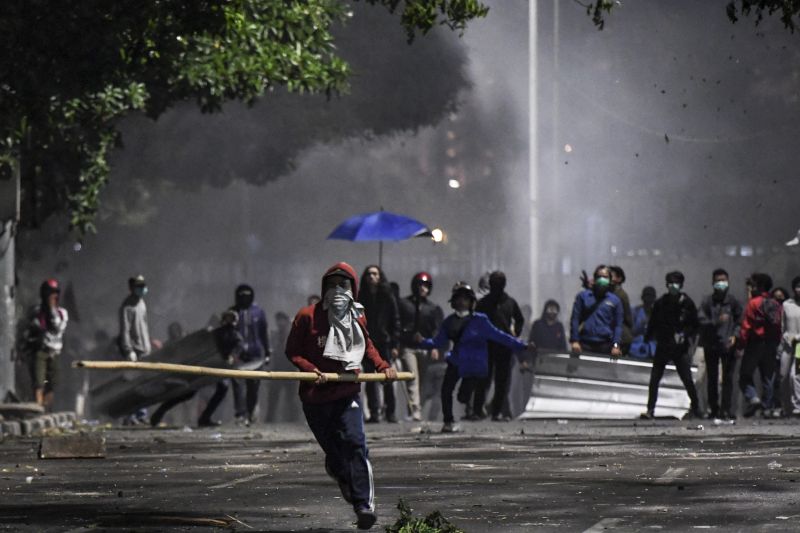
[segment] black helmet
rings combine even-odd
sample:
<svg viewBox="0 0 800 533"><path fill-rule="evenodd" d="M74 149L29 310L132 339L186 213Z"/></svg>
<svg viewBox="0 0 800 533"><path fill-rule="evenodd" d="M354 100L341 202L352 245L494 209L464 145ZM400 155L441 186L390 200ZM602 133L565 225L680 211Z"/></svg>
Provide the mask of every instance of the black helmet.
<svg viewBox="0 0 800 533"><path fill-rule="evenodd" d="M412 294L417 295L419 286L423 284L423 283L428 285L430 291L432 291L432 276L428 273L423 271L418 273L413 276L411 283L411 288Z"/></svg>
<svg viewBox="0 0 800 533"><path fill-rule="evenodd" d="M474 302L477 300L476 293L467 282L461 281L456 283L453 287L451 294L450 302L452 303L455 298L463 295L469 298Z"/></svg>

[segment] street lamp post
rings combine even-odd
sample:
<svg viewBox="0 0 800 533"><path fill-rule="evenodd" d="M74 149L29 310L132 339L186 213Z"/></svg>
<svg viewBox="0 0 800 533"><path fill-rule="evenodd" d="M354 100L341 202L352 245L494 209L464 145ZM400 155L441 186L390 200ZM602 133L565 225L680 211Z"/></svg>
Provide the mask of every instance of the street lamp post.
<svg viewBox="0 0 800 533"><path fill-rule="evenodd" d="M15 274L15 235L20 212L20 178L18 162L0 161L0 401L4 401L6 394L14 389L15 378L13 354L15 349L16 327Z"/></svg>
<svg viewBox="0 0 800 533"><path fill-rule="evenodd" d="M539 194L538 171L538 137L537 70L537 0L530 0L529 5L529 143L529 203L530 267L529 275L530 289L530 301L533 308L538 308L539 293Z"/></svg>

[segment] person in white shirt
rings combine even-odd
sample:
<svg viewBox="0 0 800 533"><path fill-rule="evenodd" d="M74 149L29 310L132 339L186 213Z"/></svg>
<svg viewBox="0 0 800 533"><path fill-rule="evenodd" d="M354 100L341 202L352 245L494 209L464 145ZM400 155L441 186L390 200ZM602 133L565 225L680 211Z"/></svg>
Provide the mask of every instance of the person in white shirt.
<svg viewBox="0 0 800 533"><path fill-rule="evenodd" d="M797 357L798 349L800 342L800 275L792 279L792 289L794 297L784 301L782 311L783 315L782 322L782 337L779 350L780 356L780 397L784 416L800 417L800 373L798 369L800 361Z"/></svg>

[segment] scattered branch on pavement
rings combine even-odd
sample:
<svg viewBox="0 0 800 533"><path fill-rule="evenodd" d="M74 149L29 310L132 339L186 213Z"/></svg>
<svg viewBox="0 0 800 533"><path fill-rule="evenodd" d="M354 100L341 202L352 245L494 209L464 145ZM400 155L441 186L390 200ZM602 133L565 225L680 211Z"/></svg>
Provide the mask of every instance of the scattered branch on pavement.
<svg viewBox="0 0 800 533"><path fill-rule="evenodd" d="M464 533L464 531L456 527L437 510L430 513L424 518L417 518L413 516L411 507L401 498L398 503L397 507L400 512L400 518L392 525L385 527L386 533Z"/></svg>

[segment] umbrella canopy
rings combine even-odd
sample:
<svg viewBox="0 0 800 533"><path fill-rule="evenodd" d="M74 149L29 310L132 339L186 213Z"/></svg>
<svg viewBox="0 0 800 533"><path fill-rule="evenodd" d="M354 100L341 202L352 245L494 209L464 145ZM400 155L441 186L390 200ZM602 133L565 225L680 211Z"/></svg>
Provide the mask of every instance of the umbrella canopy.
<svg viewBox="0 0 800 533"><path fill-rule="evenodd" d="M430 229L424 224L409 217L384 211L369 213L357 215L349 218L335 228L327 238L354 241L399 241L426 234L430 234Z"/></svg>

